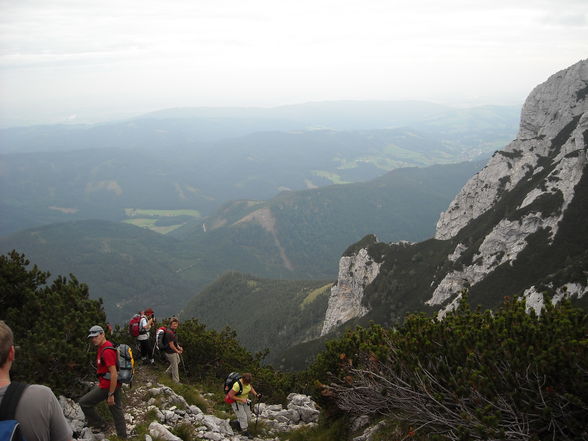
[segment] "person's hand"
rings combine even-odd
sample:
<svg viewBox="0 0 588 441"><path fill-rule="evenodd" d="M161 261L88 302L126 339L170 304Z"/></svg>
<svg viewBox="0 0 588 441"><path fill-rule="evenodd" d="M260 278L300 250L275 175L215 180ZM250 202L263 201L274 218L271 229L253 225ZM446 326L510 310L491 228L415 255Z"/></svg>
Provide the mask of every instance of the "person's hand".
<svg viewBox="0 0 588 441"><path fill-rule="evenodd" d="M252 401L249 399L247 399L246 402L247 405L251 405Z"/></svg>
<svg viewBox="0 0 588 441"><path fill-rule="evenodd" d="M109 406L113 406L115 403L115 399L114 394L110 395L109 395L107 399L107 403Z"/></svg>

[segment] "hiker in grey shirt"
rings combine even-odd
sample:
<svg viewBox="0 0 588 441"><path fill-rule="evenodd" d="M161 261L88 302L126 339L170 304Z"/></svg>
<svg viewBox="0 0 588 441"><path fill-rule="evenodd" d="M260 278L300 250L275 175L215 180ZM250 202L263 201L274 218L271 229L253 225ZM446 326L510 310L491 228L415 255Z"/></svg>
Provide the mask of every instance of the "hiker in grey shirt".
<svg viewBox="0 0 588 441"><path fill-rule="evenodd" d="M33 384L26 387L18 403L14 417L20 424L23 436L28 441L72 441L72 429L67 422L57 399L50 388L42 385ZM15 358L14 336L11 330L4 321L0 321L0 404L3 399L10 384L10 370Z"/></svg>

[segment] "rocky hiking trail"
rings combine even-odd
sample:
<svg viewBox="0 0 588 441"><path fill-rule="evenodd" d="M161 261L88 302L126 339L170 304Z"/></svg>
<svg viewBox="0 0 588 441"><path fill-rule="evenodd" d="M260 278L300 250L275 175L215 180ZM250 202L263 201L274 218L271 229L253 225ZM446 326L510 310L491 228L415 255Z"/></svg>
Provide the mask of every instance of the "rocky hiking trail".
<svg viewBox="0 0 588 441"><path fill-rule="evenodd" d="M279 404L269 405L263 402L255 403L249 428L253 438L242 435L233 429L229 423L235 416L227 403L219 407L217 394L198 391L195 386L185 384L171 387L161 383L162 371L156 367L138 365L136 369L132 388L124 386L123 399L123 408L127 425L128 438L132 440L149 441L180 441L185 440L240 441L249 439L269 441L278 441L280 433L317 425L320 412L317 405L307 396L293 393L289 395L286 406ZM110 427L103 433L94 433L86 424L83 412L77 403L68 398L60 396L59 401L74 432L73 440L101 441L105 439L115 441L120 439L115 434L111 416L105 406L99 410ZM184 391L186 398L173 390ZM256 425L256 413L259 418Z"/></svg>

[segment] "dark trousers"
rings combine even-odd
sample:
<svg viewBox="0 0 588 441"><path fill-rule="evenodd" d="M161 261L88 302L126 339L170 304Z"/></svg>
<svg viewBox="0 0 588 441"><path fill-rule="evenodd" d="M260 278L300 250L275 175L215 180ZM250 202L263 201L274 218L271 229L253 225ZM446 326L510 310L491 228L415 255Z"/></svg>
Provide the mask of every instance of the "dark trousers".
<svg viewBox="0 0 588 441"><path fill-rule="evenodd" d="M151 359L153 354L152 355L152 350L149 339L145 340L138 340L142 360L143 359Z"/></svg>
<svg viewBox="0 0 588 441"><path fill-rule="evenodd" d="M87 419L88 425L95 427L99 427L105 424L96 411L95 406L101 402L107 400L109 389L102 389L96 386L86 394L79 400L79 404ZM121 387L118 387L115 391L114 397L116 403L112 406L108 406L113 418L117 434L121 438L127 438L126 425L121 403L122 401Z"/></svg>

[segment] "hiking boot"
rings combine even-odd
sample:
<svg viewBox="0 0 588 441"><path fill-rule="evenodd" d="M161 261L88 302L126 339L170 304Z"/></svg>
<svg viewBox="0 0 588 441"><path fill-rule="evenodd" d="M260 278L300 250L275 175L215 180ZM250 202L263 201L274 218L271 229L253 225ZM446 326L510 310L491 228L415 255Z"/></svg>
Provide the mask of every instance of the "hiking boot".
<svg viewBox="0 0 588 441"><path fill-rule="evenodd" d="M240 426L238 421L236 420L230 420L229 423L230 427L235 431L240 431Z"/></svg>
<svg viewBox="0 0 588 441"><path fill-rule="evenodd" d="M107 423L105 423L95 426L90 426L91 431L95 434L99 433L103 433L104 434L108 431L109 427Z"/></svg>

